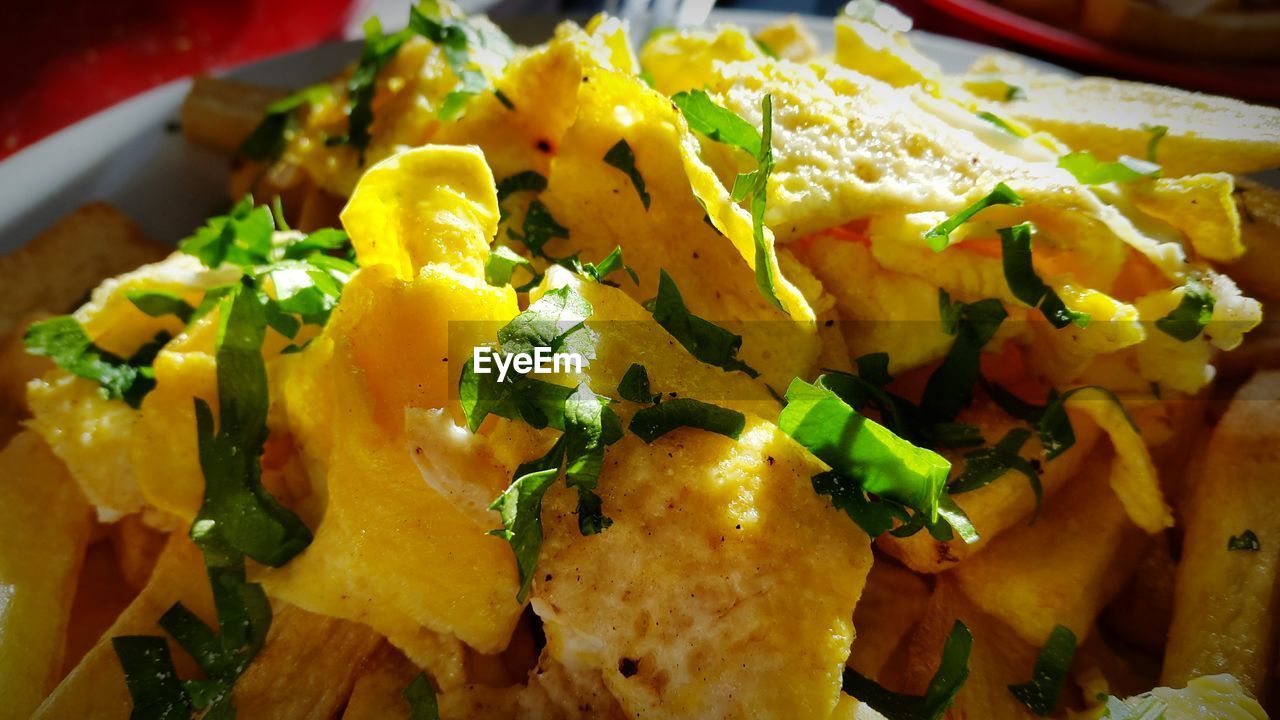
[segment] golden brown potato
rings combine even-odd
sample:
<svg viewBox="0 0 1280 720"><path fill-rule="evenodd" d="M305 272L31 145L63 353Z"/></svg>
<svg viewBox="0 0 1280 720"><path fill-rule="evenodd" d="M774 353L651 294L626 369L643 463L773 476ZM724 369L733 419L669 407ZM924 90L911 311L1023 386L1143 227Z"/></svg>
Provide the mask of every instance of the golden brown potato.
<svg viewBox="0 0 1280 720"><path fill-rule="evenodd" d="M896 650L923 616L932 592L928 582L922 577L886 558L877 556L867 579L867 583L854 612L855 637L847 665L865 676L876 679Z"/></svg>
<svg viewBox="0 0 1280 720"><path fill-rule="evenodd" d="M263 118L267 106L285 95L285 91L225 78L198 76L193 79L191 88L182 104L180 116L183 133L190 140L233 154Z"/></svg>
<svg viewBox="0 0 1280 720"><path fill-rule="evenodd" d="M168 249L146 238L132 220L106 203L94 202L83 206L65 217L12 254L0 258L0 336L6 336L13 331L22 317L34 311L53 313L70 312L81 299L102 280L164 257Z"/></svg>
<svg viewBox="0 0 1280 720"><path fill-rule="evenodd" d="M1241 388L1213 433L1200 477L1194 479L1185 514L1182 554L1177 573L1172 620L1161 683L1179 688L1196 676L1225 673L1236 676L1247 690L1265 704L1274 667L1277 612L1280 608L1277 578L1280 567L1280 519L1274 511L1274 501L1280 485L1280 372L1264 371ZM1256 539L1256 549L1229 549L1233 537L1247 548L1255 545L1242 539L1248 530Z"/></svg>
<svg viewBox="0 0 1280 720"><path fill-rule="evenodd" d="M63 465L34 432L26 431L17 436L0 454L0 706L8 717L26 717L53 687L61 675L68 623L76 590L76 584L92 522L91 510Z"/></svg>
<svg viewBox="0 0 1280 720"><path fill-rule="evenodd" d="M76 587L76 593L68 624L66 650L59 680L67 675L88 653L137 595L138 588L133 588L121 573L111 541L107 538L92 541L86 550ZM94 529L100 532L103 525Z"/></svg>
<svg viewBox="0 0 1280 720"><path fill-rule="evenodd" d="M1234 263L1222 265L1222 269L1246 291L1262 299L1273 302L1280 301L1280 190L1255 183L1243 178L1237 178L1235 197L1240 217L1241 235L1245 250L1244 256Z"/></svg>
<svg viewBox="0 0 1280 720"><path fill-rule="evenodd" d="M1163 651L1172 615L1173 587L1177 567L1170 548L1170 538L1166 532L1151 536L1135 570L1119 593L1106 608L1104 615L1105 626L1119 639L1155 656L1159 656Z"/></svg>
<svg viewBox="0 0 1280 720"><path fill-rule="evenodd" d="M46 357L32 355L26 352L23 335L30 322L43 318L44 313L34 313L21 319L8 337L0 338L0 448L20 430L20 422L30 415L26 400L26 382L38 377L54 367L52 362Z"/></svg>

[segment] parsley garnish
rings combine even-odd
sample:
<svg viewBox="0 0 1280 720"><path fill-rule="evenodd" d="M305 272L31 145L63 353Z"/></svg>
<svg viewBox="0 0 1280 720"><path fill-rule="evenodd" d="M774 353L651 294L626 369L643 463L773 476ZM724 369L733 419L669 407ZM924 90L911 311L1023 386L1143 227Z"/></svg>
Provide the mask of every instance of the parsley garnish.
<svg viewBox="0 0 1280 720"><path fill-rule="evenodd" d="M240 155L253 160L276 160L282 156L286 146L287 134L294 123L295 111L302 106L314 103L329 95L333 89L327 84L318 84L304 88L270 104L265 109L263 119L242 143L239 149Z"/></svg>
<svg viewBox="0 0 1280 720"><path fill-rule="evenodd" d="M504 528L491 531L492 535L503 538L512 546L521 583L516 599L522 603L527 599L537 562L543 537L541 506L545 493L558 477L563 459L564 439L563 435L543 457L521 465L517 468L513 482L489 507L500 512Z"/></svg>
<svg viewBox="0 0 1280 720"><path fill-rule="evenodd" d="M1035 714L1048 717L1056 708L1069 669L1076 650L1077 638L1070 629L1062 625L1056 625L1046 640L1038 655L1031 680L1025 683L1007 686L1013 695Z"/></svg>
<svg viewBox="0 0 1280 720"><path fill-rule="evenodd" d="M513 228L508 228L508 236L524 244L535 257L546 257L544 250L545 245L553 238L559 238L568 239L570 230L558 224L544 204L539 200L534 200L529 204L524 219L522 233L517 233Z"/></svg>
<svg viewBox="0 0 1280 720"><path fill-rule="evenodd" d="M1239 535L1230 537L1227 544L1228 551L1260 551L1260 542L1255 532L1250 529L1246 529Z"/></svg>
<svg viewBox="0 0 1280 720"><path fill-rule="evenodd" d="M938 720L951 705L969 675L968 662L973 642L972 635L964 623L958 620L954 624L943 648L939 665L923 696L907 695L890 691L851 668L844 668L842 687L843 691L893 720Z"/></svg>
<svg viewBox="0 0 1280 720"><path fill-rule="evenodd" d="M1066 401L1078 392L1092 389L1100 392L1120 409L1135 432L1140 432L1120 400L1112 391L1097 385L1080 386L1060 393L1053 389L1050 393L1047 404L1042 406L1027 402L997 384L984 381L984 388L993 401L1007 413L1030 424L1040 437L1046 460L1053 460L1075 444L1075 434L1065 407Z"/></svg>
<svg viewBox="0 0 1280 720"><path fill-rule="evenodd" d="M1003 119L996 115L988 111L980 111L976 113L977 117L993 125L997 128L1009 135L1019 138L1025 138L1026 134Z"/></svg>
<svg viewBox="0 0 1280 720"><path fill-rule="evenodd" d="M124 295L132 304L145 314L151 317L162 317L166 315L175 315L183 324L188 323L196 310L175 292L161 290L127 290Z"/></svg>
<svg viewBox="0 0 1280 720"><path fill-rule="evenodd" d="M599 283L616 287L617 284L607 279L613 272L624 271L636 285L640 285L636 271L624 262L621 246L617 246L607 256L598 263L580 263L576 256L567 259L570 263L571 268Z"/></svg>
<svg viewBox="0 0 1280 720"><path fill-rule="evenodd" d="M756 285L764 295L777 309L786 310L777 296L772 254L766 244L763 232L763 220L766 208L768 178L773 168L772 139L772 95L765 95L762 101L762 130L758 134L751 125L731 111L714 103L703 90L678 93L672 100L684 115L691 128L718 142L727 144L745 151L756 159L757 170L737 175L730 195L736 203L748 199L752 218Z"/></svg>
<svg viewBox="0 0 1280 720"><path fill-rule="evenodd" d="M377 76L396 54L401 46L411 38L414 32L413 28L407 28L388 36L384 34L380 21L375 15L365 22L363 28L365 36L360 58L346 85L348 96L348 130L345 135L329 137L325 142L330 145L347 144L356 148L361 164L372 137L370 130L374 119L372 105L376 89Z"/></svg>
<svg viewBox="0 0 1280 720"><path fill-rule="evenodd" d="M141 348L127 360L97 347L74 316L63 315L32 323L24 335L25 349L30 354L49 357L57 366L72 374L98 383L103 397L107 399L122 399L131 407L138 408L146 394L155 387L154 372L150 366L157 352L171 338L165 333L158 334L154 340Z"/></svg>
<svg viewBox="0 0 1280 720"><path fill-rule="evenodd" d="M850 484L841 484L830 478L822 480L827 488L848 489L849 493L841 498L842 502L860 504L865 498L851 496L861 492L871 493L884 500L892 501L921 515L923 524L935 524L939 516L950 464L945 458L930 450L916 446L896 435L883 426L861 415L823 384L812 385L798 378L793 380L786 394L787 403L779 417L778 426L841 476L850 480Z"/></svg>
<svg viewBox="0 0 1280 720"><path fill-rule="evenodd" d="M167 643L163 638L154 636L119 636L111 639L113 649L120 661L133 706L131 718L145 718L149 720L190 720L192 713L191 703L177 675Z"/></svg>
<svg viewBox="0 0 1280 720"><path fill-rule="evenodd" d="M936 252L944 250L949 244L950 234L981 211L991 206L1000 205L1020 206L1024 203L1019 195L1003 183L998 183L992 192L931 229L924 234L924 238L930 248Z"/></svg>
<svg viewBox="0 0 1280 720"><path fill-rule="evenodd" d="M1141 128L1150 133L1146 148L1146 160L1155 164L1157 156L1157 150L1161 140L1167 135L1169 128L1163 125L1150 125L1143 123Z"/></svg>
<svg viewBox="0 0 1280 720"><path fill-rule="evenodd" d="M693 356L704 363L722 368L726 371L741 371L754 379L759 373L736 357L742 342L742 337L691 313L685 305L679 290L675 283L665 270L660 270L657 296L646 303L657 323L665 329Z"/></svg>
<svg viewBox="0 0 1280 720"><path fill-rule="evenodd" d="M420 672L403 691L403 695L410 707L410 720L440 720L438 703L435 691L425 673Z"/></svg>
<svg viewBox="0 0 1280 720"><path fill-rule="evenodd" d="M608 426L617 420L611 409L583 381L566 400L564 405L565 425L565 484L578 492L578 521L580 532L584 536L598 533L612 525L612 520L602 514L601 499L595 492L603 462L605 446L618 439Z"/></svg>
<svg viewBox="0 0 1280 720"><path fill-rule="evenodd" d="M442 48L449 68L460 82L445 98L438 113L441 120L454 120L461 116L469 99L487 89L488 82L482 72L474 65L471 55L476 48L483 48L507 60L514 52L514 46L510 39L500 31L486 27L482 29L462 19L443 17L437 1L427 0L410 8L409 28ZM505 96L499 94L499 100L503 101ZM508 99L503 104L511 107Z"/></svg>
<svg viewBox="0 0 1280 720"><path fill-rule="evenodd" d="M1156 328L1181 342L1188 342L1199 336L1212 319L1216 299L1210 289L1197 279L1189 277L1184 286L1184 292L1178 306L1164 316L1155 321Z"/></svg>
<svg viewBox="0 0 1280 720"><path fill-rule="evenodd" d="M227 215L210 217L194 234L179 243L179 250L196 257L208 268L217 268L225 262L243 266L261 263L267 260L272 248L272 238L275 227L270 208L264 205L254 207L252 196L247 195L236 203Z"/></svg>
<svg viewBox="0 0 1280 720"><path fill-rule="evenodd" d="M645 188L645 181L635 165L635 156L632 149L625 139L620 139L604 156L605 163L621 171L629 177L646 211L650 208L651 197Z"/></svg>
<svg viewBox="0 0 1280 720"><path fill-rule="evenodd" d="M989 484L1011 470L1015 470L1023 474L1028 480L1036 499L1036 513L1038 514L1042 499L1042 491L1038 468L1031 462L1018 453L1032 434L1028 429L1015 428L1008 431L1005 436L992 447L979 449L966 454L964 472L948 485L948 493L958 494L976 490Z"/></svg>
<svg viewBox="0 0 1280 720"><path fill-rule="evenodd" d="M535 170L527 170L504 178L496 183L498 203L500 203L513 193L524 191L541 192L547 188L547 178Z"/></svg>
<svg viewBox="0 0 1280 720"><path fill-rule="evenodd" d="M1118 160L1113 162L1104 162L1097 160L1090 152L1082 151L1061 156L1058 161L1058 167L1067 170L1082 184L1093 185L1130 182L1139 179L1159 176L1162 168L1155 163L1125 155L1120 156Z"/></svg>
<svg viewBox="0 0 1280 720"><path fill-rule="evenodd" d="M493 92L496 99L505 107L509 110L515 110L515 106L508 96L500 89L495 89Z"/></svg>
<svg viewBox="0 0 1280 720"><path fill-rule="evenodd" d="M972 303L952 302L946 290L940 290L940 308L945 330L956 337L943 362L928 379L921 401L921 408L927 416L938 421L950 421L971 404L973 387L980 379L980 355L982 349L992 338L1008 314L998 300L989 298Z"/></svg>
<svg viewBox="0 0 1280 720"><path fill-rule="evenodd" d="M1028 221L1016 226L998 230L1002 243L1002 259L1005 278L1014 296L1031 307L1038 308L1053 326L1060 329L1073 322L1080 327L1087 327L1090 320L1089 314L1068 309L1055 291L1042 281L1033 267L1031 250L1032 226Z"/></svg>
<svg viewBox="0 0 1280 720"><path fill-rule="evenodd" d="M486 281L491 285L500 287L509 284L514 273L519 268L524 268L532 277L531 283L515 288L520 292L525 292L540 281L541 276L537 271L532 262L505 246L499 244L491 252L486 262L485 271Z"/></svg>
<svg viewBox="0 0 1280 720"><path fill-rule="evenodd" d="M661 394L651 392L650 382L646 368L638 363L632 363L624 374L617 388L620 397L631 402L646 404L655 403L661 398Z"/></svg>
<svg viewBox="0 0 1280 720"><path fill-rule="evenodd" d="M651 443L669 432L682 427L695 428L737 439L745 427L745 417L742 413L691 398L675 398L638 410L633 417L628 429L647 443Z"/></svg>

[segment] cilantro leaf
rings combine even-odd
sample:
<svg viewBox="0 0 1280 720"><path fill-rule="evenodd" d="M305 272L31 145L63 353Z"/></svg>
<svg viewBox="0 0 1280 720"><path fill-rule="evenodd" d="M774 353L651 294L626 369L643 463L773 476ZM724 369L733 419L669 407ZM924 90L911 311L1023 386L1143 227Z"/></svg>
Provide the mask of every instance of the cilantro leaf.
<svg viewBox="0 0 1280 720"><path fill-rule="evenodd" d="M25 349L30 354L49 357L57 366L72 374L98 383L104 398L124 400L131 407L138 408L146 394L155 387L154 375L150 367L156 353L170 337L162 333L127 360L96 347L83 327L72 315L54 317L31 324L24 335Z"/></svg>
<svg viewBox="0 0 1280 720"><path fill-rule="evenodd" d="M187 720L191 718L193 709L179 679L167 644L163 638L152 636L118 636L111 639L112 647L120 662L133 706L131 718L145 718L149 720Z"/></svg>
<svg viewBox="0 0 1280 720"><path fill-rule="evenodd" d="M1056 625L1046 640L1038 655L1031 680L1025 683L1008 686L1013 695L1035 714L1048 717L1055 710L1069 669L1076 650L1077 638L1070 629L1062 625Z"/></svg>
<svg viewBox="0 0 1280 720"><path fill-rule="evenodd" d="M1031 462L1018 453L1031 435L1031 431L1024 428L1012 428L996 445L968 453L965 457L965 470L948 487L948 493L957 494L973 491L986 486L1011 470L1019 471L1028 479L1036 499L1036 514L1040 510L1042 491L1038 468Z"/></svg>
<svg viewBox="0 0 1280 720"><path fill-rule="evenodd" d="M1255 532L1250 529L1246 529L1239 535L1230 537L1227 544L1228 551L1256 551L1260 550L1260 541Z"/></svg>
<svg viewBox="0 0 1280 720"><path fill-rule="evenodd" d="M977 117L993 125L1007 134L1019 138L1025 138L1026 134L1002 118L988 111L980 111L976 113Z"/></svg>
<svg viewBox="0 0 1280 720"><path fill-rule="evenodd" d="M1000 205L1021 206L1023 202L1021 197L1003 183L998 183L992 192L931 229L924 234L924 238L930 248L936 252L944 250L949 245L950 234L972 218L981 211L991 206Z"/></svg>
<svg viewBox="0 0 1280 720"><path fill-rule="evenodd" d="M1055 291L1042 281L1033 267L1031 249L1033 225L1025 222L1016 226L997 230L1002 242L1002 260L1005 279L1015 297L1033 308L1037 307L1053 326L1060 329L1073 322L1080 327L1087 327L1090 320L1089 314L1068 309Z"/></svg>
<svg viewBox="0 0 1280 720"><path fill-rule="evenodd" d="M937 424L934 429L934 439L940 446L949 448L974 447L983 445L985 441L979 427L971 424L954 422L943 422Z"/></svg>
<svg viewBox="0 0 1280 720"><path fill-rule="evenodd" d="M504 178L496 184L498 203L503 202L506 198L515 193L524 191L541 192L547 188L547 178L535 170L527 170Z"/></svg>
<svg viewBox="0 0 1280 720"><path fill-rule="evenodd" d="M736 357L742 342L742 337L691 313L685 304L677 286L665 270L660 270L657 296L647 304L656 322L675 338L689 353L702 362L729 371L741 371L754 379L759 373Z"/></svg>
<svg viewBox="0 0 1280 720"><path fill-rule="evenodd" d="M1143 122L1142 129L1150 133L1146 148L1146 160L1152 163L1156 162L1157 151L1160 141L1167 135L1169 128L1163 125L1149 125Z"/></svg>
<svg viewBox="0 0 1280 720"><path fill-rule="evenodd" d="M523 243L535 257L546 257L544 250L545 245L553 238L569 239L569 230L558 224L546 206L539 200L534 200L529 204L524 219L521 233L517 233L514 229L508 228L508 236Z"/></svg>
<svg viewBox="0 0 1280 720"><path fill-rule="evenodd" d="M597 485L605 451L605 413L613 413L590 388L584 381L566 400L564 406L565 423L566 485L577 490L579 496L578 509L578 523L582 536L595 534L612 525L612 520L602 513L600 497L594 492Z"/></svg>
<svg viewBox="0 0 1280 720"><path fill-rule="evenodd" d="M365 22L363 28L365 37L359 60L346 85L348 96L347 108L348 130L345 135L328 138L326 142L331 145L346 144L356 148L361 164L372 137L371 128L374 118L372 103L375 95L377 76L394 57L402 45L412 37L414 30L407 28L391 35L385 35L380 21L375 15Z"/></svg>
<svg viewBox="0 0 1280 720"><path fill-rule="evenodd" d="M239 147L239 155L252 160L277 160L283 155L286 145L287 134L294 120L296 110L304 105L314 104L330 94L332 90L330 86L322 83L304 88L270 104L265 108L263 119L245 139Z"/></svg>
<svg viewBox="0 0 1280 720"><path fill-rule="evenodd" d="M538 347L547 348L555 352L575 353L587 361L595 358L595 346L598 336L586 326L585 321L594 313L591 304L568 284L544 294L505 326L499 330L497 335L503 352L509 354L533 354Z"/></svg>
<svg viewBox="0 0 1280 720"><path fill-rule="evenodd" d="M629 177L646 211L650 208L651 197L645 188L645 181L636 166L634 152L625 139L620 139L604 156L605 163L621 171Z"/></svg>
<svg viewBox="0 0 1280 720"><path fill-rule="evenodd" d="M486 281L491 285L500 287L509 284L513 275L517 269L523 268L532 276L534 284L542 279L532 262L505 246L498 244L490 254L486 262L485 269ZM520 291L527 289L528 284L516 289Z"/></svg>
<svg viewBox="0 0 1280 720"><path fill-rule="evenodd" d="M268 262L275 227L270 208L264 205L255 207L251 196L246 195L231 210L228 214L209 218L204 226L178 244L179 250L196 257L207 267L216 268L227 262L242 266L253 265Z"/></svg>
<svg viewBox="0 0 1280 720"><path fill-rule="evenodd" d="M811 480L815 493L831 497L833 507L844 512L871 538L875 538L893 529L896 518L905 521L909 520L907 513L896 508L887 502L869 498L865 491L857 481L833 470L814 475Z"/></svg>
<svg viewBox="0 0 1280 720"><path fill-rule="evenodd" d="M673 103L680 109L691 129L704 135L714 141L724 143L738 148L755 157L760 155L761 145L760 135L752 125L744 120L735 113L715 103L704 90L694 90L678 93L671 98Z"/></svg>
<svg viewBox="0 0 1280 720"><path fill-rule="evenodd" d="M488 88L488 82L483 73L473 64L472 53L477 49L482 49L508 60L514 53L514 44L503 32L487 26L479 27L462 19L442 16L438 2L427 0L410 8L409 29L442 47L447 65L460 82L446 97L437 115L440 119L448 121L460 117L470 99ZM510 107L508 99L504 104Z"/></svg>
<svg viewBox="0 0 1280 720"><path fill-rule="evenodd" d="M1032 425L1041 440L1046 460L1053 460L1075 444L1075 434L1065 407L1066 401L1072 396L1084 390L1097 390L1118 407L1135 432L1140 432L1120 400L1113 392L1101 386L1093 385L1079 386L1061 393L1051 391L1046 405L1041 406L1025 401L997 384L984 381L984 388L988 394L1005 412Z"/></svg>
<svg viewBox="0 0 1280 720"><path fill-rule="evenodd" d="M940 290L940 305L945 325L956 338L942 363L928 379L921 401L921 408L926 415L939 421L952 421L959 412L971 404L973 388L980 378L980 356L982 348L990 341L1007 315L999 300L990 298L971 303L952 303L946 290Z"/></svg>
<svg viewBox="0 0 1280 720"><path fill-rule="evenodd" d="M666 434L681 427L695 428L737 439L745 426L745 416L740 412L691 398L674 398L637 411L630 422L628 429L647 443L651 443Z"/></svg>
<svg viewBox="0 0 1280 720"><path fill-rule="evenodd" d="M656 402L660 395L652 393L647 370L644 366L638 363L632 363L624 374L618 386L618 393L623 399L633 402L645 404Z"/></svg>
<svg viewBox="0 0 1280 720"><path fill-rule="evenodd" d="M844 692L865 703L880 713L895 720L939 720L951 705L969 675L968 661L973 642L972 635L964 623L956 619L944 645L938 668L923 696L906 695L887 690L874 681L847 667L843 671L842 688Z"/></svg>
<svg viewBox="0 0 1280 720"><path fill-rule="evenodd" d="M830 390L820 385L812 385L798 378L793 380L786 394L787 403L778 420L778 427L836 471L856 481L864 491L895 501L924 514L930 522L936 521L950 466L946 459L930 450L913 445L877 423L862 416Z"/></svg>
<svg viewBox="0 0 1280 720"><path fill-rule="evenodd" d="M1184 291L1178 306L1155 322L1157 329L1182 342L1188 342L1199 336L1212 319L1216 299L1211 290L1196 278L1189 278L1184 285Z"/></svg>
<svg viewBox="0 0 1280 720"><path fill-rule="evenodd" d="M1125 155L1120 156L1118 160L1113 162L1102 162L1087 151L1069 153L1059 158L1058 167L1068 171L1082 184L1093 185L1130 182L1139 179L1159 176L1162 168L1155 163Z"/></svg>
<svg viewBox="0 0 1280 720"><path fill-rule="evenodd" d="M617 286L606 278L611 274L623 270L635 284L639 286L639 280L635 270L624 263L621 246L618 246L597 264L591 263L580 263L574 258L574 269L599 283L609 285Z"/></svg>
<svg viewBox="0 0 1280 720"><path fill-rule="evenodd" d="M280 505L262 486L260 459L268 433L266 423L269 400L265 366L261 353L266 323L264 307L255 294L242 286L235 286L219 302L220 311L215 349L219 412L219 426L215 434L213 415L209 405L197 397L195 404L200 463L206 482L204 501L191 529L192 537L205 552L227 556L240 552L266 565L278 568L310 544L311 532L294 513Z"/></svg>
<svg viewBox="0 0 1280 720"><path fill-rule="evenodd" d="M498 511L502 518L503 528L490 533L507 541L514 551L521 583L516 599L522 603L527 599L543 538L541 515L542 500L546 492L558 477L564 455L565 437L561 436L547 454L533 461L522 464L517 468L514 481L491 505L489 509Z"/></svg>
<svg viewBox="0 0 1280 720"><path fill-rule="evenodd" d="M345 230L330 228L316 230L285 246L283 257L287 259L305 259L317 252L343 250L351 247L351 241ZM324 256L329 259L338 260L336 258Z"/></svg>
<svg viewBox="0 0 1280 720"><path fill-rule="evenodd" d="M195 309L176 293L162 290L126 290L124 294L129 301L142 312L151 317L161 317L167 315L174 315L185 324L190 320Z"/></svg>
<svg viewBox="0 0 1280 720"><path fill-rule="evenodd" d="M424 672L420 672L403 691L403 695L410 707L410 720L439 720L440 716L436 694L434 689Z"/></svg>

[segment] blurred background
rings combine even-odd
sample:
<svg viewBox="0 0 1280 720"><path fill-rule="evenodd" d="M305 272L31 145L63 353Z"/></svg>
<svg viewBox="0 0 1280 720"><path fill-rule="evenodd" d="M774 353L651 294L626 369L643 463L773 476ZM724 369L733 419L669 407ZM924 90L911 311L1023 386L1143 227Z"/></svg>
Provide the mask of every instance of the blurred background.
<svg viewBox="0 0 1280 720"><path fill-rule="evenodd" d="M8 0L0 8L0 26L8 31L0 50L0 93L5 99L0 115L0 159L64 127L127 98L176 78L226 68L323 42L361 37L362 21L376 13L389 28L404 25L408 0ZM915 20L915 28L1019 52L1081 72L1149 80L1280 105L1280 0L998 0L891 0ZM529 30L547 32L557 16L588 16L606 5L598 0L464 0L468 10L487 12L521 39L527 39ZM720 0L716 8L834 15L844 7L844 0Z"/></svg>

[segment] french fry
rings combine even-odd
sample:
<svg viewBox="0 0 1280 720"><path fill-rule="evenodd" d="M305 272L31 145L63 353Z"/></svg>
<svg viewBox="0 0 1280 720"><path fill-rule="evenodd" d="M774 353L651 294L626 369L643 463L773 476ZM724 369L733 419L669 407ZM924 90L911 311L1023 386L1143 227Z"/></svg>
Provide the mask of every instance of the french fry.
<svg viewBox="0 0 1280 720"><path fill-rule="evenodd" d="M181 107L180 117L183 133L190 140L233 154L263 118L267 106L286 94L281 90L229 79L197 75Z"/></svg>
<svg viewBox="0 0 1280 720"><path fill-rule="evenodd" d="M234 685L233 696L239 717L281 720L326 720L333 717L347 700L355 680L356 671L381 643L381 638L365 625L317 615L283 603L274 603L275 612L265 646Z"/></svg>
<svg viewBox="0 0 1280 720"><path fill-rule="evenodd" d="M1108 606L1104 614L1105 625L1118 639L1158 657L1163 651L1172 615L1173 586L1177 565L1172 555L1169 536L1165 533L1160 533L1150 538L1133 574L1117 596Z"/></svg>
<svg viewBox="0 0 1280 720"><path fill-rule="evenodd" d="M125 582L136 591L140 591L146 584L166 543L165 535L144 524L141 514L129 515L110 525L108 529L112 548L115 554L117 566Z"/></svg>
<svg viewBox="0 0 1280 720"><path fill-rule="evenodd" d="M209 583L201 553L183 532L174 532L170 536L147 585L80 662L40 705L32 719L61 720L65 718L126 719L130 716L131 702L120 665L109 638L124 635L166 635L157 623L158 618L179 600L211 627L216 618ZM192 677L197 669L193 661L171 640L170 648L176 667L181 677Z"/></svg>
<svg viewBox="0 0 1280 720"><path fill-rule="evenodd" d="M67 630L78 576L92 522L91 510L63 465L36 434L27 430L16 437L0 455L0 667L0 706L8 717L27 717L60 678Z"/></svg>
<svg viewBox="0 0 1280 720"><path fill-rule="evenodd" d="M396 720L409 718L409 706L402 693L419 671L405 656L388 643L383 643L365 662L355 680L343 716L343 720Z"/></svg>
<svg viewBox="0 0 1280 720"><path fill-rule="evenodd" d="M1007 530L984 551L948 574L957 586L976 606L1007 624L1029 644L1039 644L1059 623L1071 629L1081 640L1089 635L1096 615L1119 590L1136 563L1144 545L1142 531L1133 525L1109 485L1109 467L1114 461L1109 450L1095 451L1075 478L1057 494L1047 500L1040 516L1031 524Z"/></svg>
<svg viewBox="0 0 1280 720"><path fill-rule="evenodd" d="M1280 463L1280 371L1262 371L1240 389L1210 439L1202 477L1196 478L1184 510L1185 530L1174 595L1173 616L1162 674L1162 684L1179 688L1195 677L1220 673L1233 674L1251 694L1265 704L1274 667L1277 611L1280 607L1277 579L1280 568L1280 519L1273 513ZM1257 538L1257 550L1228 550L1230 538L1243 536L1247 529Z"/></svg>
<svg viewBox="0 0 1280 720"><path fill-rule="evenodd" d="M103 538L91 542L86 550L76 587L76 592L68 623L66 648L59 680L71 671L93 647L134 599L139 591L125 580L117 563L116 554L109 539Z"/></svg>
<svg viewBox="0 0 1280 720"><path fill-rule="evenodd" d="M0 258L0 336L7 336L16 328L21 318L34 311L57 313L70 312L75 304L102 280L164 257L170 250L144 237L140 229L125 215L106 203L94 202L83 206L65 217L12 254Z"/></svg>
<svg viewBox="0 0 1280 720"><path fill-rule="evenodd" d="M40 376L55 366L48 358L26 353L23 337L26 328L31 322L42 318L44 313L34 313L21 319L9 336L0 340L0 447L4 446L10 438L18 433L20 421L29 416L25 393L27 381Z"/></svg>
<svg viewBox="0 0 1280 720"><path fill-rule="evenodd" d="M945 717L951 720L1036 718L1006 687L1010 684L1025 682L1030 677L1042 637L1032 646L1004 623L976 608L954 584L948 573L940 576L932 598L921 622L908 642L906 665L908 693L922 694L938 667L941 649L956 620L964 622L975 639L968 663L969 675Z"/></svg>
<svg viewBox="0 0 1280 720"><path fill-rule="evenodd" d="M1236 262L1222 266L1224 271L1243 288L1253 295L1272 302L1280 301L1280 278L1273 270L1280 265L1280 190L1264 186L1243 178L1236 178L1236 190L1235 197L1239 211L1242 239L1246 251L1243 257Z"/></svg>
<svg viewBox="0 0 1280 720"><path fill-rule="evenodd" d="M877 557L868 576L867 583L855 609L854 616L855 637L847 664L866 677L877 678L894 652L921 618L929 602L931 591L927 582L920 576L882 557Z"/></svg>
<svg viewBox="0 0 1280 720"><path fill-rule="evenodd" d="M1073 78L1038 75L1014 76L1007 80L1023 89L1027 97L1002 104L1000 114L1039 130L1047 131L1075 150L1089 150L1103 160L1114 160L1121 155L1145 158L1152 134L1148 127L1165 126L1169 130L1157 146L1156 159L1168 177L1217 172L1247 173L1280 166L1280 109L1253 106L1239 101L1153 85L1102 78Z"/></svg>

